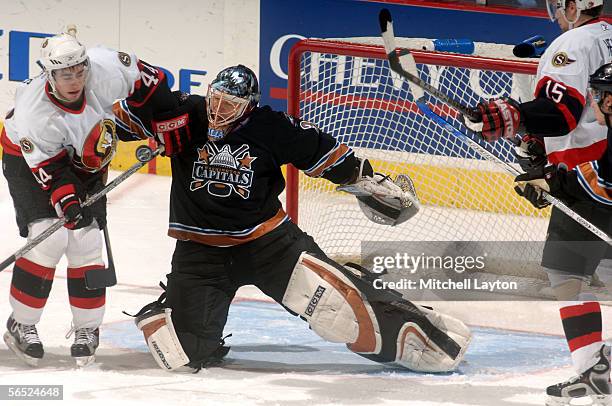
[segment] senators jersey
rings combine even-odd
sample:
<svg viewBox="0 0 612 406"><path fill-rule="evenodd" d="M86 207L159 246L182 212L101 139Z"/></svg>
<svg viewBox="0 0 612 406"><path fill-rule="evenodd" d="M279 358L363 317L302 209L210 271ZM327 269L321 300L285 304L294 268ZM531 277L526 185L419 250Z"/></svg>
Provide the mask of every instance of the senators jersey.
<svg viewBox="0 0 612 406"><path fill-rule="evenodd" d="M278 197L284 189L285 183L280 166L291 163L310 177L323 177L335 183L345 183L354 177L360 162L349 147L337 141L308 122L294 119L282 113L273 111L267 106L254 110L246 121L220 141L207 141L205 134L200 135L201 140L171 159L172 173L169 236L182 240L189 240L212 246L232 246L256 239L288 220Z"/></svg>
<svg viewBox="0 0 612 406"><path fill-rule="evenodd" d="M129 140L150 135L150 123L147 127L139 120L131 120L124 104L133 103L133 110L141 109L144 103L156 97L150 97L164 80L163 72L138 60L135 56L101 47L88 49L89 63L89 72L86 80L82 105L77 109L68 108L59 102L51 93L50 86L44 74L25 82L17 89L14 108L6 119L1 141L5 152L14 155L22 155L44 189L48 189L52 178L50 171L44 169L51 163L63 161L68 155L73 166L84 172L96 173L106 167L114 155L118 140L123 135ZM159 110L172 109L176 103L166 85L164 97L172 102ZM115 101L128 98L120 103ZM141 114L146 117L151 115Z"/></svg>
<svg viewBox="0 0 612 406"><path fill-rule="evenodd" d="M570 169L583 162L595 160L601 156L606 148L606 129L597 123L593 110L588 101L588 80L590 75L602 65L612 61L612 26L603 20L595 19L579 27L569 30L553 41L541 58L538 68L535 100L521 105L521 110L527 132L543 138L549 161L555 164L563 163Z"/></svg>

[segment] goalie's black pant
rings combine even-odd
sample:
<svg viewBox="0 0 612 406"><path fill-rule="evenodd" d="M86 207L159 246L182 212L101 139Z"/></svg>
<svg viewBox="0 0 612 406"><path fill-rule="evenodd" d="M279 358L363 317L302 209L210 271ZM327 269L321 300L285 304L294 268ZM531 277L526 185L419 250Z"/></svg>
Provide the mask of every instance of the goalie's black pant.
<svg viewBox="0 0 612 406"><path fill-rule="evenodd" d="M182 346L191 361L205 361L219 346L227 319L228 310L236 291L240 286L252 284L281 304L290 277L301 253L305 251L320 255L325 255L312 238L291 222L286 222L258 239L241 245L230 247L215 247L187 241L177 241L172 261L172 270L168 277L166 305L172 309L172 320Z"/></svg>

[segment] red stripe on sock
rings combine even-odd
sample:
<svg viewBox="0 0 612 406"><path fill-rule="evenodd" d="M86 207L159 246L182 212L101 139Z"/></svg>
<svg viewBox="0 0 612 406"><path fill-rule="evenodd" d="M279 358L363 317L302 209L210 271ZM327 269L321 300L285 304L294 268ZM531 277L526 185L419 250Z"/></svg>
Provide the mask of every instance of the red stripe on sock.
<svg viewBox="0 0 612 406"><path fill-rule="evenodd" d="M30 261L22 257L15 262L15 266L30 274L42 279L49 280L53 280L55 271L55 268L51 268L45 267Z"/></svg>
<svg viewBox="0 0 612 406"><path fill-rule="evenodd" d="M98 265L90 265L82 267L76 268L68 268L67 270L67 274L68 278L73 279L82 279L86 276L84 276L85 272L90 270L97 269L103 269L106 267L103 265L96 264Z"/></svg>
<svg viewBox="0 0 612 406"><path fill-rule="evenodd" d="M105 295L99 297L93 298L81 298L70 296L69 301L72 306L82 309L96 309L101 307L105 305Z"/></svg>
<svg viewBox="0 0 612 406"><path fill-rule="evenodd" d="M27 306L33 308L39 309L44 307L48 298L42 299L33 297L25 293L11 285L10 294L14 299Z"/></svg>
<svg viewBox="0 0 612 406"><path fill-rule="evenodd" d="M588 302L579 305L569 306L561 308L560 311L561 318L564 319L581 316L590 313L601 313L601 310L599 302Z"/></svg>
<svg viewBox="0 0 612 406"><path fill-rule="evenodd" d="M602 341L602 332L594 332L589 334L575 338L567 342L569 346L571 353L578 349L594 343Z"/></svg>

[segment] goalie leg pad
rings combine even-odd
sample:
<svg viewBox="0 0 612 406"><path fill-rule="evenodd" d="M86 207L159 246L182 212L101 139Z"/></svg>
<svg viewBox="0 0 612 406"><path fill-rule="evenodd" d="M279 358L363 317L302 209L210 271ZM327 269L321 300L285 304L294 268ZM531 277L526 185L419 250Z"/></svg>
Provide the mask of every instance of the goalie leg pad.
<svg viewBox="0 0 612 406"><path fill-rule="evenodd" d="M461 321L445 314L439 313L427 308L420 307L426 317L439 332L448 336L458 347L450 351L438 345L432 334L426 332L426 325L411 321L404 322L397 335L396 364L413 370L425 372L443 372L455 370L463 358L471 340L471 332Z"/></svg>
<svg viewBox="0 0 612 406"><path fill-rule="evenodd" d="M380 351L381 339L376 319L368 302L363 299L360 292L351 281L336 267L307 253L302 253L292 273L283 298L282 304L305 319L313 330L324 339L332 342L347 343L352 350L357 352L374 353Z"/></svg>
<svg viewBox="0 0 612 406"><path fill-rule="evenodd" d="M328 341L346 343L350 350L376 362L396 364L416 371L431 372L443 372L455 369L463 357L471 339L470 330L460 321L454 318L414 304L402 298L398 292L374 289L371 283L363 279L359 271L349 270L329 260L323 260L306 253L302 253L291 275L282 303L288 308L306 319L316 333Z"/></svg>
<svg viewBox="0 0 612 406"><path fill-rule="evenodd" d="M171 371L189 363L189 359L182 347L174 328L171 317L171 308L157 308L144 314L136 319L137 326L143 333L150 351L158 365L163 369Z"/></svg>

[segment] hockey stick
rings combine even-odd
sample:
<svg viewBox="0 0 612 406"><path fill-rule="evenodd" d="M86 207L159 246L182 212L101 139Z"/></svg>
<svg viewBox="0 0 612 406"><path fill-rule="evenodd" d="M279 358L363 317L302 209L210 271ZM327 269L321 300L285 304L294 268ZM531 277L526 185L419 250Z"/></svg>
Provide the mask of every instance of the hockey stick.
<svg viewBox="0 0 612 406"><path fill-rule="evenodd" d="M150 147L143 145L136 148L136 156L139 162L135 164L116 178L102 189L88 198L81 206L88 207L104 196L162 152L161 149L152 150ZM44 231L26 244L20 249L3 261L0 265L0 272L9 265L14 262L43 241L63 226L66 222L65 218L61 218Z"/></svg>
<svg viewBox="0 0 612 406"><path fill-rule="evenodd" d="M107 256L108 266L109 267L101 269L93 269L89 270L84 273L86 289L91 290L99 289L113 286L117 284L116 271L115 273L114 261L110 244L110 238L107 226L104 226L103 232Z"/></svg>
<svg viewBox="0 0 612 406"><path fill-rule="evenodd" d="M419 99L423 97L423 90L459 111L464 115L469 117L473 121L480 121L480 112L463 105L437 89L425 81L419 78L414 58L408 49L400 49L396 51L396 45L391 16L390 12L386 9L382 9L379 15L379 21L381 29L381 33L391 70L395 72L412 83L417 85L419 89L416 93L412 92L415 99Z"/></svg>
<svg viewBox="0 0 612 406"><path fill-rule="evenodd" d="M391 70L407 80L416 104L420 111L453 135L464 142L484 158L502 167L513 176L517 176L521 173L512 166L487 150L467 135L431 110L425 100L424 90L440 100L455 108L464 115L473 116L473 111L458 103L419 78L415 60L409 51L405 49L400 50L400 57L396 51L391 15L387 9L382 9L379 15L379 20L381 31ZM612 238L606 233L578 214L557 198L543 191L542 195L544 199L608 244L612 246Z"/></svg>

